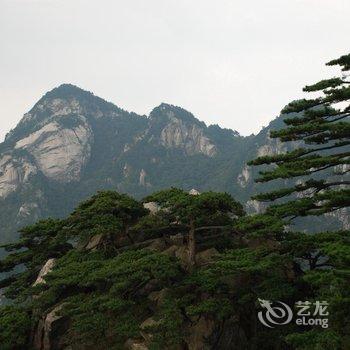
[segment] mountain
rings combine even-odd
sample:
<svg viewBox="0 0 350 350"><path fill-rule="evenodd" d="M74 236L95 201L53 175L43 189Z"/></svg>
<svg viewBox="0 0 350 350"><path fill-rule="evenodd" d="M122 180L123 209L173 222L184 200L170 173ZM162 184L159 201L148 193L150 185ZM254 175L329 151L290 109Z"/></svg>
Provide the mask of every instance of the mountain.
<svg viewBox="0 0 350 350"><path fill-rule="evenodd" d="M246 204L248 211L261 210L261 204L248 199L263 188L253 182L258 173L245 164L256 156L285 151L289 146L268 138L269 130L283 127L283 118L279 117L273 121L256 136L242 137L236 131L224 129L217 125L207 125L182 108L163 103L146 116L128 112L90 93L70 84L64 84L45 94L6 137L0 148L0 241L14 240L18 228L45 217L61 217L66 215L81 201L101 189L114 189L140 198L157 190L174 186L189 190L194 188L200 191L211 190L229 192L238 200ZM338 215L337 219L346 220L346 215Z"/></svg>

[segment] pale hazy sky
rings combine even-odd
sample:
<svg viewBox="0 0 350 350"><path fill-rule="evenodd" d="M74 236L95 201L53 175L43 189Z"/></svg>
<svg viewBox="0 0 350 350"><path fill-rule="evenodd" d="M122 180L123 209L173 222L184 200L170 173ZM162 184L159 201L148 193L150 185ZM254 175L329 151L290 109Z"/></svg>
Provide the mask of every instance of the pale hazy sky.
<svg viewBox="0 0 350 350"><path fill-rule="evenodd" d="M275 117L288 101L302 96L301 90L304 85L335 74L334 70L324 67L324 62L350 52L350 0L116 0L0 0L0 141L45 92L62 83L73 83L128 110L147 115L152 108L164 102L182 106L209 124L214 123L237 130L244 135L257 131Z"/></svg>

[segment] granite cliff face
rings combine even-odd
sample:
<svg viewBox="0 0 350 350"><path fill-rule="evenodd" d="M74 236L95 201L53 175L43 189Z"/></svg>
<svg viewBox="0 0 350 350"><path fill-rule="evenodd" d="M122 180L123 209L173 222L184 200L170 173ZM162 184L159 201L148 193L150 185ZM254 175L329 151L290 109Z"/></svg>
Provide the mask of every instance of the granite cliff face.
<svg viewBox="0 0 350 350"><path fill-rule="evenodd" d="M139 198L157 190L174 186L188 189L227 191L246 204L249 211L262 210L261 204L249 201L251 195L263 189L253 182L257 175L257 170L245 165L247 161L258 156L286 151L286 146L268 137L269 129L283 126L282 119L278 118L256 136L242 137L235 131L221 128L217 125L207 126L184 109L164 103L154 109L148 117L127 112L89 92L68 84L64 84L43 96L8 135L0 147L0 222L0 242L15 238L17 229L44 217L52 216L59 217L67 214L81 201L101 189L113 189L131 194Z"/></svg>
<svg viewBox="0 0 350 350"><path fill-rule="evenodd" d="M168 110L167 106L164 105L160 107L168 119L167 123L161 131L160 136L161 145L162 145L168 148L176 148L184 150L187 155L202 154L211 157L215 156L217 152L216 147L208 137L204 133L204 129L200 125L188 123L177 117L173 110Z"/></svg>
<svg viewBox="0 0 350 350"><path fill-rule="evenodd" d="M26 150L32 156L37 167L47 178L62 182L67 182L79 180L82 169L90 157L91 147L93 135L89 125L84 117L80 116L78 120L79 124L70 128L62 127L58 122L53 121L45 125L40 129L32 133L26 137L18 141L15 146L15 150Z"/></svg>
<svg viewBox="0 0 350 350"><path fill-rule="evenodd" d="M25 158L18 157L14 156L10 153L2 155L0 159L0 198L6 198L10 193L14 192L18 189L20 185L26 184L30 179L32 175L33 175L37 172L37 168L30 162Z"/></svg>

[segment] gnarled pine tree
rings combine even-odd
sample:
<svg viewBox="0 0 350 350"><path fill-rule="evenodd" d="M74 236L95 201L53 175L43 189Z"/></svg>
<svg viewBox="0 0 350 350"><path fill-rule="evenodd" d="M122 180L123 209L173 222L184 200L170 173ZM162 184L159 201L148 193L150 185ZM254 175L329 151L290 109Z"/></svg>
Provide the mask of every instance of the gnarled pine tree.
<svg viewBox="0 0 350 350"><path fill-rule="evenodd" d="M196 231L207 229L231 227L233 222L231 218L245 215L242 205L233 199L229 194L225 193L206 192L199 194L193 195L177 188L171 188L173 189L160 191L152 195L145 198L144 201L154 201L164 210L166 215L178 224L187 226L188 232L188 250L190 267L195 266L196 244Z"/></svg>

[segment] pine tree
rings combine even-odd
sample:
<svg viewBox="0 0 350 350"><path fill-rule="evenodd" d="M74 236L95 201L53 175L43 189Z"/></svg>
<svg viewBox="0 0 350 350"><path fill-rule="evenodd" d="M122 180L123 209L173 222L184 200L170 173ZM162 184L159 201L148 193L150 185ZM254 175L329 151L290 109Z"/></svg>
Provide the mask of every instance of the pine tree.
<svg viewBox="0 0 350 350"><path fill-rule="evenodd" d="M288 115L284 121L288 127L281 130L271 132L270 137L279 139L283 142L296 141L303 146L285 153L257 158L249 164L256 165L265 165L269 169L260 172L259 182L267 182L279 179L287 179L295 184L288 187L257 195L254 199L273 203L266 210L265 216L270 219L264 222L271 222L281 220L288 226L297 218L311 216L323 216L341 210L346 211L350 204L350 183L349 179L350 165L350 80L347 73L350 69L350 54L331 61L326 65L342 67L343 76L324 80L304 88L305 92L317 94L316 98L293 101L281 112ZM291 232L286 229L279 235L282 251L292 258L301 273L302 293L305 300L325 300L329 302L329 318L330 326L327 330L317 328L304 330L289 335L286 339L297 349L350 349L350 296L348 286L350 282L350 232L346 230L331 232L322 232L322 226L315 235ZM260 232L267 233L268 227L263 231L260 227Z"/></svg>
<svg viewBox="0 0 350 350"><path fill-rule="evenodd" d="M270 132L271 138L278 138L284 142L294 141L303 142L306 146L297 148L292 151L277 155L260 157L251 162L252 165L272 164L276 165L272 170L262 171L258 182L266 182L277 179L287 179L304 177L306 180L296 184L292 187L280 189L272 192L261 194L254 198L264 201L274 201L297 194L302 194L302 198L276 206L270 207L269 212L274 213L281 217L290 218L299 216L318 215L329 213L348 206L350 202L350 181L349 177L350 165L350 125L349 121L350 111L350 80L346 77L345 72L350 71L350 54L332 61L326 65L340 65L345 75L341 77L324 80L304 88L304 92L317 92L320 96L313 99L305 99L292 102L282 110L282 114L293 114L283 121L288 125L285 129ZM330 174L329 169L334 169L333 174ZM331 175L331 180L326 180Z"/></svg>
<svg viewBox="0 0 350 350"><path fill-rule="evenodd" d="M166 214L178 223L176 224L184 225L188 230L188 244L189 262L192 267L195 265L196 246L196 232L203 229L232 227L232 216L240 217L244 215L244 211L242 205L234 200L229 194L225 193L206 192L194 195L188 193L180 189L173 188L171 189L158 192L144 199L144 201L154 201L164 209Z"/></svg>

